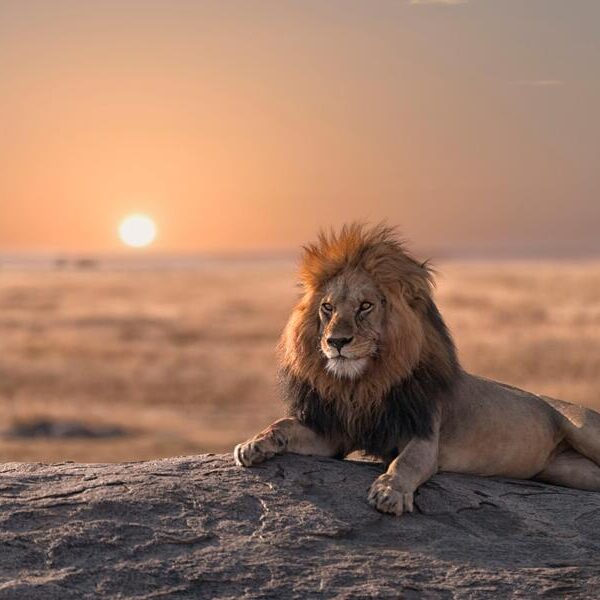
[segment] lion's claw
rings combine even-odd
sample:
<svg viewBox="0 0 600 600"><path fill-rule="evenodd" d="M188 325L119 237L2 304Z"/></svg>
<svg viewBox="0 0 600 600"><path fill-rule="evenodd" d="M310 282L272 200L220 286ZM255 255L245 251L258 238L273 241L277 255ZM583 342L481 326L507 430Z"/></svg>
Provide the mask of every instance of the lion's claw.
<svg viewBox="0 0 600 600"><path fill-rule="evenodd" d="M410 491L403 491L397 486L393 486L391 479L388 475L382 475L371 486L368 497L369 504L381 512L397 515L399 516L405 512L412 512L414 505L414 493Z"/></svg>
<svg viewBox="0 0 600 600"><path fill-rule="evenodd" d="M238 444L234 449L234 459L237 465L248 467L259 464L274 456L274 452L262 449L261 447L263 440L256 440Z"/></svg>

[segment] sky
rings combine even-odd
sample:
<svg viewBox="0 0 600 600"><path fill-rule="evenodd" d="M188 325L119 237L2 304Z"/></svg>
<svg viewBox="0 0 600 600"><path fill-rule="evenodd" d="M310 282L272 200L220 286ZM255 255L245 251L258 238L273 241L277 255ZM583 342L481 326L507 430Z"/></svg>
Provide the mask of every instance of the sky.
<svg viewBox="0 0 600 600"><path fill-rule="evenodd" d="M114 252L124 249L116 233L120 220L130 213L147 213L157 222L158 234L152 252L247 252L290 249L314 237L317 229L353 220L395 223L417 246L477 252L568 253L582 251L600 254L600 2L594 0L217 0L0 0L0 252Z"/></svg>

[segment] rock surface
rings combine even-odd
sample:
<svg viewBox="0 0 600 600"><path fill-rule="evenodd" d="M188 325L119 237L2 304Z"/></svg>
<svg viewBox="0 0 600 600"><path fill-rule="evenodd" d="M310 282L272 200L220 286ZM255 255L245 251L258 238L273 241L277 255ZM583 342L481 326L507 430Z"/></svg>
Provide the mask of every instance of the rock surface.
<svg viewBox="0 0 600 600"><path fill-rule="evenodd" d="M398 518L377 513L366 502L367 487L382 470L378 464L295 456L280 457L252 470L234 466L231 456L205 455L139 463L92 465L65 463L51 465L10 463L0 467L0 598L52 599L85 598L413 598L598 597L600 586L600 494L520 481L487 479L448 474L439 475L422 487L416 498L418 512Z"/></svg>

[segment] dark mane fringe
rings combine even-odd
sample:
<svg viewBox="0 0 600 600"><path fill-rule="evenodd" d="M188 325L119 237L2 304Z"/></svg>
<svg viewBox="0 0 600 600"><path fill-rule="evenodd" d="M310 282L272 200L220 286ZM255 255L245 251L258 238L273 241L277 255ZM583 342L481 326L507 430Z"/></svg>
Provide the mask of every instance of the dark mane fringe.
<svg viewBox="0 0 600 600"><path fill-rule="evenodd" d="M425 318L437 335L445 351L446 356L445 361L448 367L447 370L448 372L447 377L452 383L456 378L460 370L460 367L455 345L451 334L433 299L429 297L426 302Z"/></svg>
<svg viewBox="0 0 600 600"><path fill-rule="evenodd" d="M340 453L345 454L357 450L386 459L392 458L397 452L398 445L414 437L427 438L432 435L434 418L441 396L450 392L459 374L460 370L452 338L434 302L430 300L426 317L442 339L449 353L448 360L449 369L441 369L434 360L420 363L409 377L395 383L382 399L374 399L368 410L357 408L352 409L362 411L349 423L344 419L338 403L323 399L309 383L293 375L284 369L280 374L283 396L289 414L314 431L340 442Z"/></svg>
<svg viewBox="0 0 600 600"><path fill-rule="evenodd" d="M357 416L353 421L350 429L344 423L335 403L325 401L308 383L286 373L282 373L282 381L289 414L311 429L332 439L339 439L341 453L346 454L355 450L362 450L369 454L383 458L389 458L395 455L400 444L414 437L427 439L433 432L433 420L438 403L439 394L449 391L452 383L445 380L436 373L425 366L421 366L414 371L411 377L393 386L382 401L377 403L375 409Z"/></svg>

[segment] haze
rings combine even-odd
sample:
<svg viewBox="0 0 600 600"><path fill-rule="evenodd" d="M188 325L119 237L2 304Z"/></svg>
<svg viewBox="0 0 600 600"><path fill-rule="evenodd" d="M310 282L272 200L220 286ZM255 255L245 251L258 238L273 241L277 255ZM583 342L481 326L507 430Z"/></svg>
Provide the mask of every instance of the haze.
<svg viewBox="0 0 600 600"><path fill-rule="evenodd" d="M141 212L153 216L161 232L154 249L171 252L274 250L289 249L311 237L319 227L356 219L396 223L421 246L468 248L480 253L514 249L537 253L599 253L600 193L600 78L600 4L595 0L354 1L344 0L265 1L107 0L100 2L3 0L0 6L0 251L118 251L117 224L127 214Z"/></svg>

